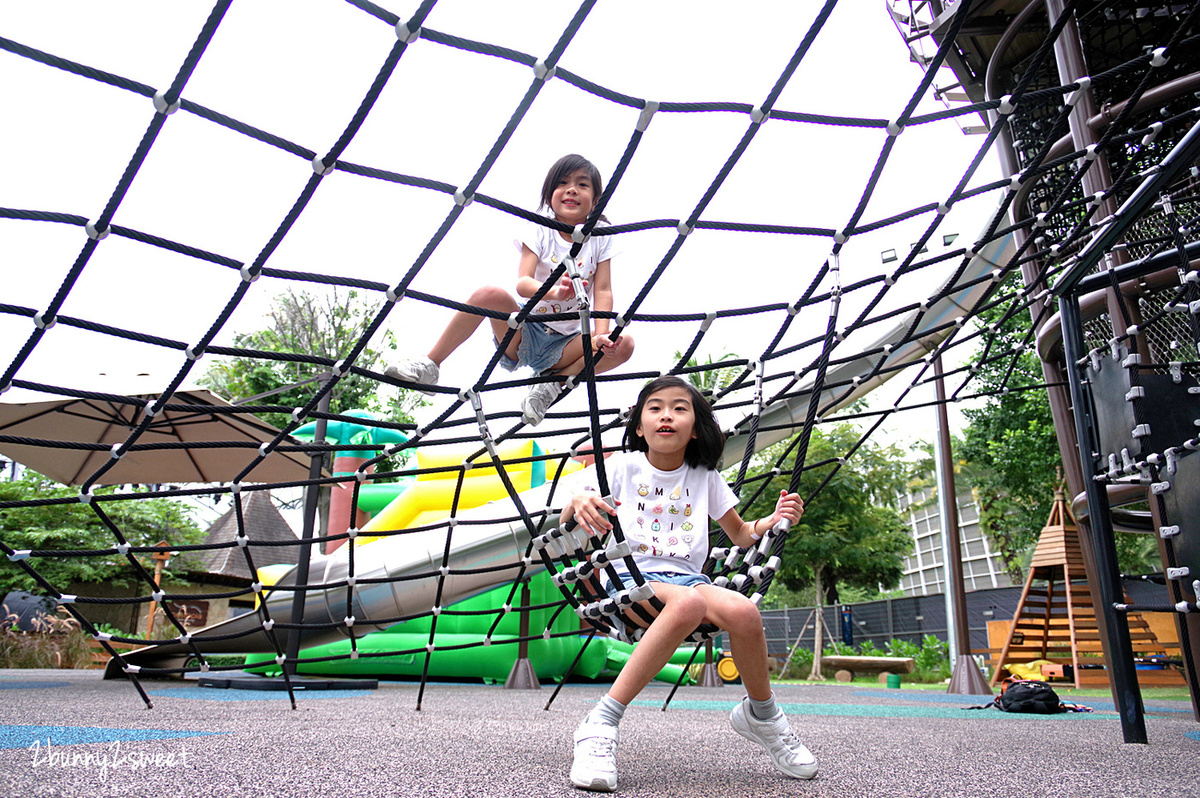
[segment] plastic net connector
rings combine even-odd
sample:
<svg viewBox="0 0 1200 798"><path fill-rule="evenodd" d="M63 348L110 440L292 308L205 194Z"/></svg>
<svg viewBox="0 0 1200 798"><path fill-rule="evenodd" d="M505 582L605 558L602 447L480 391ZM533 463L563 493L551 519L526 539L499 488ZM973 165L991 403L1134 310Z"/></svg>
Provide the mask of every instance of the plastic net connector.
<svg viewBox="0 0 1200 798"><path fill-rule="evenodd" d="M903 131L904 127L898 120L894 120L887 123L886 129L888 136L893 137L898 136Z"/></svg>
<svg viewBox="0 0 1200 798"><path fill-rule="evenodd" d="M180 644L187 645L191 642L191 635L188 633L183 633L178 635L176 639Z"/></svg>
<svg viewBox="0 0 1200 798"><path fill-rule="evenodd" d="M1090 88L1092 82L1091 78L1086 76L1077 79L1077 89L1069 94L1065 100L1065 104L1069 106L1075 106L1078 102Z"/></svg>
<svg viewBox="0 0 1200 798"><path fill-rule="evenodd" d="M543 60L538 60L533 67L536 79L546 82L554 78L556 71L556 67L548 67Z"/></svg>
<svg viewBox="0 0 1200 798"><path fill-rule="evenodd" d="M1016 107L1012 100L1011 95L1005 95L1000 98L1000 103L997 109L998 114L1004 116L1012 114Z"/></svg>
<svg viewBox="0 0 1200 798"><path fill-rule="evenodd" d="M677 231L680 236L685 237L689 235L694 228L693 226L684 221L680 221L677 225Z"/></svg>
<svg viewBox="0 0 1200 798"><path fill-rule="evenodd" d="M838 244L844 244L848 240L848 236L844 232L840 231L835 231L833 235L834 240Z"/></svg>
<svg viewBox="0 0 1200 798"><path fill-rule="evenodd" d="M268 632L272 630L275 624L274 619L269 619L263 621L261 625L264 630Z"/></svg>
<svg viewBox="0 0 1200 798"><path fill-rule="evenodd" d="M626 592L629 599L633 602L637 602L646 601L652 598L655 594L652 586L646 582L630 589Z"/></svg>
<svg viewBox="0 0 1200 798"><path fill-rule="evenodd" d="M572 229L571 239L573 243L583 243L589 238L583 231L584 224L579 224Z"/></svg>
<svg viewBox="0 0 1200 798"><path fill-rule="evenodd" d="M422 30L420 26L410 27L410 23L406 23L403 21L398 21L395 26L395 31L398 39L405 44L411 43L419 38Z"/></svg>
<svg viewBox="0 0 1200 798"><path fill-rule="evenodd" d="M646 101L645 105L640 113L638 121L636 125L636 130L640 132L645 132L653 116L659 110L659 103L655 101Z"/></svg>
<svg viewBox="0 0 1200 798"><path fill-rule="evenodd" d="M251 591L257 594L263 593L264 585L259 581L254 581L250 586Z"/></svg>
<svg viewBox="0 0 1200 798"><path fill-rule="evenodd" d="M388 302L393 304L403 298L405 292L397 287L390 287L385 291L385 296Z"/></svg>
<svg viewBox="0 0 1200 798"><path fill-rule="evenodd" d="M7 555L10 562L15 562L29 559L32 550L17 550Z"/></svg>
<svg viewBox="0 0 1200 798"><path fill-rule="evenodd" d="M76 603L77 595L67 594L62 594L55 599L56 603L60 605L67 604L71 604Z"/></svg>
<svg viewBox="0 0 1200 798"><path fill-rule="evenodd" d="M78 497L78 502L85 504L91 504L94 499L94 495L92 491L88 490L89 491L81 491Z"/></svg>
<svg viewBox="0 0 1200 798"><path fill-rule="evenodd" d="M252 283L256 281L261 275L261 267L256 267L251 264L249 265L245 265L239 270L239 274L243 282Z"/></svg>
<svg viewBox="0 0 1200 798"><path fill-rule="evenodd" d="M1180 534L1180 527L1177 525L1171 525L1169 526L1161 526L1158 531L1160 538L1165 539L1172 538Z"/></svg>
<svg viewBox="0 0 1200 798"><path fill-rule="evenodd" d="M312 166L314 173L320 176L324 176L336 169L336 160L332 163L326 164L322 156L314 156L312 162Z"/></svg>
<svg viewBox="0 0 1200 798"><path fill-rule="evenodd" d="M1164 124L1160 121L1151 124L1148 131L1141 141L1142 145L1147 145L1155 141L1158 136L1164 128Z"/></svg>
<svg viewBox="0 0 1200 798"><path fill-rule="evenodd" d="M1021 188L1022 184L1021 175L1017 174L1010 177L1008 187L1008 192L1016 192Z"/></svg>
<svg viewBox="0 0 1200 798"><path fill-rule="evenodd" d="M1160 47L1154 49L1151 54L1150 65L1153 67L1162 67L1167 63L1169 59L1166 55L1166 47Z"/></svg>
<svg viewBox="0 0 1200 798"><path fill-rule="evenodd" d="M592 561L596 567L603 567L615 561L630 555L631 553L631 547L629 541L621 541L610 546L595 554ZM606 500L611 504L611 497Z"/></svg>
<svg viewBox="0 0 1200 798"><path fill-rule="evenodd" d="M474 198L473 194L467 195L461 188L454 193L454 201L456 205L462 208L465 208L473 202Z"/></svg>
<svg viewBox="0 0 1200 798"><path fill-rule="evenodd" d="M55 316L51 316L47 317L45 313L38 312L33 318L34 323L37 328L41 330L48 330L55 326L57 320Z"/></svg>
<svg viewBox="0 0 1200 798"><path fill-rule="evenodd" d="M153 104L156 112L167 116L171 115L177 111L181 104L181 99L177 99L171 103L166 102L164 91L160 90L153 95Z"/></svg>
<svg viewBox="0 0 1200 798"><path fill-rule="evenodd" d="M520 327L521 323L518 319L519 311L513 311L509 316L507 320L507 324L510 329L516 329Z"/></svg>
<svg viewBox="0 0 1200 798"><path fill-rule="evenodd" d="M105 239L109 234L112 227L106 226L101 230L97 229L95 221L88 221L85 225L85 231L89 239L99 241Z"/></svg>
<svg viewBox="0 0 1200 798"><path fill-rule="evenodd" d="M275 661L279 666L283 666L287 659L286 654L280 654L275 657Z"/></svg>
<svg viewBox="0 0 1200 798"><path fill-rule="evenodd" d="M556 586L561 587L572 584L578 581L580 577L576 568L571 567L557 573L552 577L552 581Z"/></svg>
<svg viewBox="0 0 1200 798"><path fill-rule="evenodd" d="M753 124L760 124L766 121L770 116L770 109L764 109L760 107L756 107L751 110L750 114Z"/></svg>
<svg viewBox="0 0 1200 798"><path fill-rule="evenodd" d="M123 556L127 555L131 551L132 547L131 543L126 542L122 542L116 546L116 551Z"/></svg>
<svg viewBox="0 0 1200 798"><path fill-rule="evenodd" d="M110 449L110 458L114 460L119 460L123 456L123 452L121 450L121 446L124 444L118 443L112 445Z"/></svg>

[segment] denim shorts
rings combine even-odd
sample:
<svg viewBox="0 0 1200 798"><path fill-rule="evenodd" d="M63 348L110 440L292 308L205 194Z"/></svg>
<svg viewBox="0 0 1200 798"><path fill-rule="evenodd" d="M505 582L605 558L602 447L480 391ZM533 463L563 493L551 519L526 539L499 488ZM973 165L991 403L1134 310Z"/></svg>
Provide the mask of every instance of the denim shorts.
<svg viewBox="0 0 1200 798"><path fill-rule="evenodd" d="M653 582L659 582L690 587L701 585L712 584L711 579L704 574L676 572L642 572L643 580L648 583ZM605 583L606 590L611 598L621 591L610 583ZM630 576L622 573L621 575L625 590L632 587L633 583Z"/></svg>
<svg viewBox="0 0 1200 798"><path fill-rule="evenodd" d="M522 327L516 361L502 354L500 363L505 369L512 371L521 366L527 366L539 374L549 369L558 363L567 344L579 334L563 334L553 330L542 323L534 321L526 321Z"/></svg>

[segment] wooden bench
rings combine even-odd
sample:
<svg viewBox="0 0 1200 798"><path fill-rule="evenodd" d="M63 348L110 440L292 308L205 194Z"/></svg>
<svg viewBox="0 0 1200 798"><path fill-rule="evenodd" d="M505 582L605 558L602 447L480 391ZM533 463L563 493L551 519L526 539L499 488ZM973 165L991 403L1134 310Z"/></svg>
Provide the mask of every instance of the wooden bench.
<svg viewBox="0 0 1200 798"><path fill-rule="evenodd" d="M884 675L890 673L902 674L911 673L915 670L915 659L910 657L887 657L827 655L822 657L823 666L837 669L835 677L839 681L850 681L855 674L863 674L868 673Z"/></svg>
<svg viewBox="0 0 1200 798"><path fill-rule="evenodd" d="M88 643L91 650L90 659L91 661L90 668L104 668L107 664L111 657L107 651L103 647L100 642L94 639L89 639ZM133 643L126 643L118 641L108 641L109 646L118 651L130 651L143 647L145 644Z"/></svg>

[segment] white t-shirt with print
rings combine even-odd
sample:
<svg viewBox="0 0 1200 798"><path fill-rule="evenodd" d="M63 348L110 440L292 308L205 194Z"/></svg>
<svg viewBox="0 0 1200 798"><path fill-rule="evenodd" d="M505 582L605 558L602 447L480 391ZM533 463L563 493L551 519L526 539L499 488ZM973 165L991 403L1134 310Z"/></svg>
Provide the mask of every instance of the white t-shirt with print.
<svg viewBox="0 0 1200 798"><path fill-rule="evenodd" d="M539 258L533 278L543 283L555 269L569 256L573 243L562 238L558 231L530 222L523 228L521 236L513 242L518 250L527 245ZM614 249L612 236L593 236L584 243L577 260L581 277L587 281L587 294L590 305L594 296L594 274L599 263L611 259ZM579 300L575 297L565 300L541 300L536 304L528 318L537 322L539 314L562 313L576 313L579 309ZM580 325L577 319L542 322L555 331L564 334L579 333ZM526 297L514 296L515 300L522 306L528 301Z"/></svg>
<svg viewBox="0 0 1200 798"><path fill-rule="evenodd" d="M639 570L653 572L700 573L709 553L708 519L717 520L737 504L737 497L717 471L703 467L694 468L686 464L672 471L662 471L654 467L642 452L617 452L604 461L611 495L618 503L617 512L622 530L630 545ZM594 467L581 472L578 483L583 490L599 491ZM617 570L625 577L624 565L616 564Z"/></svg>

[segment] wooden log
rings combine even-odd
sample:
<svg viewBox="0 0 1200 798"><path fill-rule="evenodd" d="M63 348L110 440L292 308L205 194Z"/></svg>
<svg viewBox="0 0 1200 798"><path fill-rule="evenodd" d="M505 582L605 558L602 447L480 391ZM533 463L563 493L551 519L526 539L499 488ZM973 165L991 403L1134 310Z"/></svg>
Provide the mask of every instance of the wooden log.
<svg viewBox="0 0 1200 798"><path fill-rule="evenodd" d="M910 657L878 657L833 655L823 657L823 664L829 667L848 670L852 672L875 673L883 672L900 673L912 673L915 669L915 660Z"/></svg>

